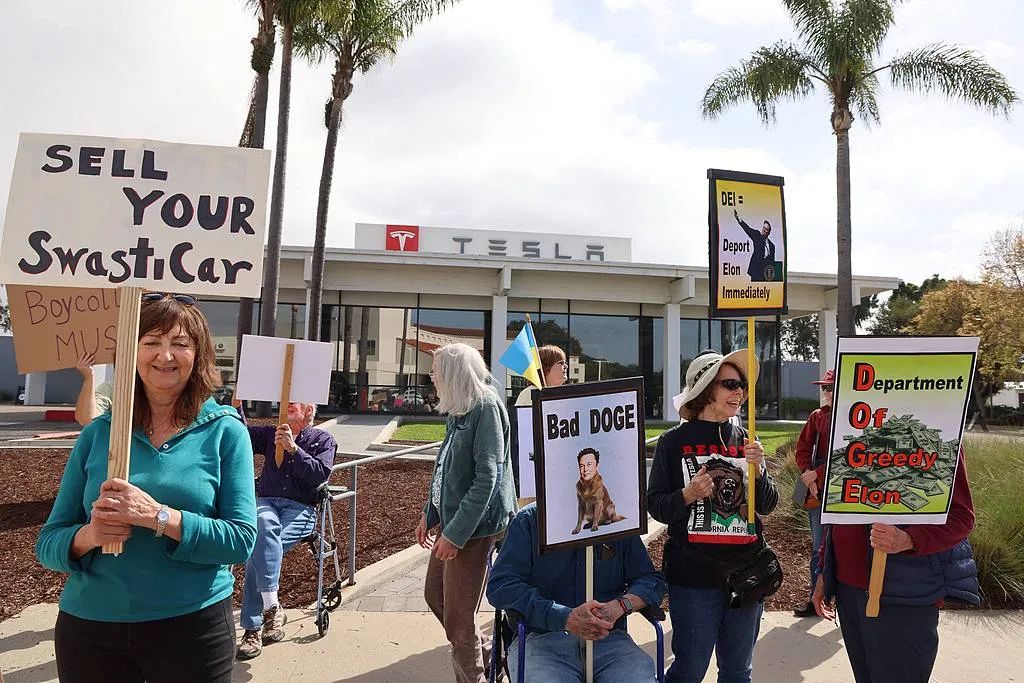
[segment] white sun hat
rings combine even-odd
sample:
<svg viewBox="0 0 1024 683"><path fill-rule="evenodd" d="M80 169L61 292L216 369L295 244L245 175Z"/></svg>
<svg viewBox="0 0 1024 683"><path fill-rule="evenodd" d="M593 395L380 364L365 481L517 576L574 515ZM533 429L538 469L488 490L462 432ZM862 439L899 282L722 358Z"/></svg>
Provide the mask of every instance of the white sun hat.
<svg viewBox="0 0 1024 683"><path fill-rule="evenodd" d="M747 359L748 355L747 349L739 349L724 356L716 352L711 352L700 355L691 362L687 370L685 380L685 386L682 392L673 397L673 406L678 414L682 406L697 397L715 378L721 365L725 363L729 363L739 368L741 373L750 385L756 383L759 370L759 365L755 356L752 371L748 369Z"/></svg>

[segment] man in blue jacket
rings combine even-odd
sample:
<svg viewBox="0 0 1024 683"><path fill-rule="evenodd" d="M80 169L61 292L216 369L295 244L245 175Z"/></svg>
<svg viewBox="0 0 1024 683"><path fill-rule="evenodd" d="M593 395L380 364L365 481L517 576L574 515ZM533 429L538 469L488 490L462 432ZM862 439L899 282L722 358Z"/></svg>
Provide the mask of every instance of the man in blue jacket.
<svg viewBox="0 0 1024 683"><path fill-rule="evenodd" d="M281 641L284 636L285 615L278 602L278 586L283 555L293 546L311 533L315 525L315 508L319 486L328 479L334 462L336 447L335 439L326 431L312 426L316 411L314 404L289 403L286 422L275 427L247 425L254 453L264 454L264 465L257 484L257 536L255 548L246 566L240 621L244 631L237 655L239 659L250 659L261 654L262 644ZM276 461L275 454L277 444L283 447L283 459L279 466ZM232 403L240 411L240 400Z"/></svg>
<svg viewBox="0 0 1024 683"><path fill-rule="evenodd" d="M526 671L528 680L547 681L580 680L583 674L584 640L594 640L594 679L597 683L608 682L654 681L656 677L654 662L633 641L625 630L626 615L660 603L666 589L663 577L655 568L639 535L595 545L594 553L594 601L585 601L585 549L558 550L539 555L537 508L532 503L520 511L510 524L487 585L487 599L497 608L519 612L526 624ZM517 679L518 649L521 645L516 638L510 646L508 659L513 680Z"/></svg>

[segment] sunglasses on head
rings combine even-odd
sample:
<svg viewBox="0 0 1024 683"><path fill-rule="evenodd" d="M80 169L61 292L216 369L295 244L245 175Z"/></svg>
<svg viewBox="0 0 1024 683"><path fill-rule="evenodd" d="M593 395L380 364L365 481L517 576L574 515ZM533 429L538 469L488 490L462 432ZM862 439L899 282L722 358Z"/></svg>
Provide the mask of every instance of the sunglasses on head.
<svg viewBox="0 0 1024 683"><path fill-rule="evenodd" d="M142 303L151 303L163 300L165 298L170 298L179 303L186 306L194 306L197 302L197 298L186 294L178 294L155 292L146 292L141 297Z"/></svg>
<svg viewBox="0 0 1024 683"><path fill-rule="evenodd" d="M747 390L748 384L746 380L740 379L726 378L728 379L718 380L717 384L730 391L734 391L738 389Z"/></svg>

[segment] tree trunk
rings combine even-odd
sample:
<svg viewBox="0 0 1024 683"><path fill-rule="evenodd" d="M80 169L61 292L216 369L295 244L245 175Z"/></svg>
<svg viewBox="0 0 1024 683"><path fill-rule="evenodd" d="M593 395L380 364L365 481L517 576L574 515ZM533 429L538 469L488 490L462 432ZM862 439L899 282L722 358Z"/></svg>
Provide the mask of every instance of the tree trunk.
<svg viewBox="0 0 1024 683"><path fill-rule="evenodd" d="M276 36L276 28L273 22L273 14L260 19L259 31L253 41L253 50L252 65L257 74L251 113L252 128L247 145L252 148L263 148L265 139L266 113L269 94L269 72L272 61ZM236 330L236 355L235 359L236 377L241 349L242 335L252 333L253 299L242 297L239 304L239 315ZM267 313L264 306L263 313Z"/></svg>
<svg viewBox="0 0 1024 683"><path fill-rule="evenodd" d="M314 245L312 259L312 279L310 289L309 331L308 336L310 340L319 340L325 254L325 245L330 194L344 98L336 86L332 91L332 100L319 192ZM350 80L347 90L351 89ZM339 81L336 74L335 82Z"/></svg>
<svg viewBox="0 0 1024 683"><path fill-rule="evenodd" d="M409 309L404 307L403 314L403 324L399 348L399 370L396 379L396 384L403 390L407 388L407 384L405 380L405 358L407 345L406 344L406 339L408 324ZM418 352L418 348L415 350Z"/></svg>
<svg viewBox="0 0 1024 683"><path fill-rule="evenodd" d="M282 59L279 92L277 134L272 192L268 229L268 240L264 268L262 299L265 309L264 313L261 317L260 333L265 336L275 336L276 320L280 274L280 254L281 250L289 126L293 27L285 24L282 35Z"/></svg>
<svg viewBox="0 0 1024 683"><path fill-rule="evenodd" d="M837 321L838 335L848 336L856 334L852 298L851 227L851 200L849 138L849 128L845 127L835 131L837 146L837 164L836 168L837 186L837 253L838 257L837 270Z"/></svg>

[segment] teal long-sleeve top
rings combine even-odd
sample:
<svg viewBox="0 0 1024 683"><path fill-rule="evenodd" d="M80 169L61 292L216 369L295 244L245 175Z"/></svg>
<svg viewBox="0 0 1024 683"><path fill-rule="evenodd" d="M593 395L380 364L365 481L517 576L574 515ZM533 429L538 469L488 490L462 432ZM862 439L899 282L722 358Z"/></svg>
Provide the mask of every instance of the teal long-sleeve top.
<svg viewBox="0 0 1024 683"><path fill-rule="evenodd" d="M61 610L79 618L108 622L138 622L168 618L191 613L231 596L234 581L229 565L247 561L256 541L256 521L253 456L249 434L233 409L209 399L204 403L196 420L157 450L139 430L133 434L130 457L129 481L159 502L182 512L181 542L157 536L148 528L134 526L120 556L103 555L98 547L74 561L70 554L74 534L87 522L102 483L107 479L107 454L111 424L109 414L98 417L83 429L69 458L51 514L40 532L36 547L38 559L45 567L70 574L58 604Z"/></svg>

